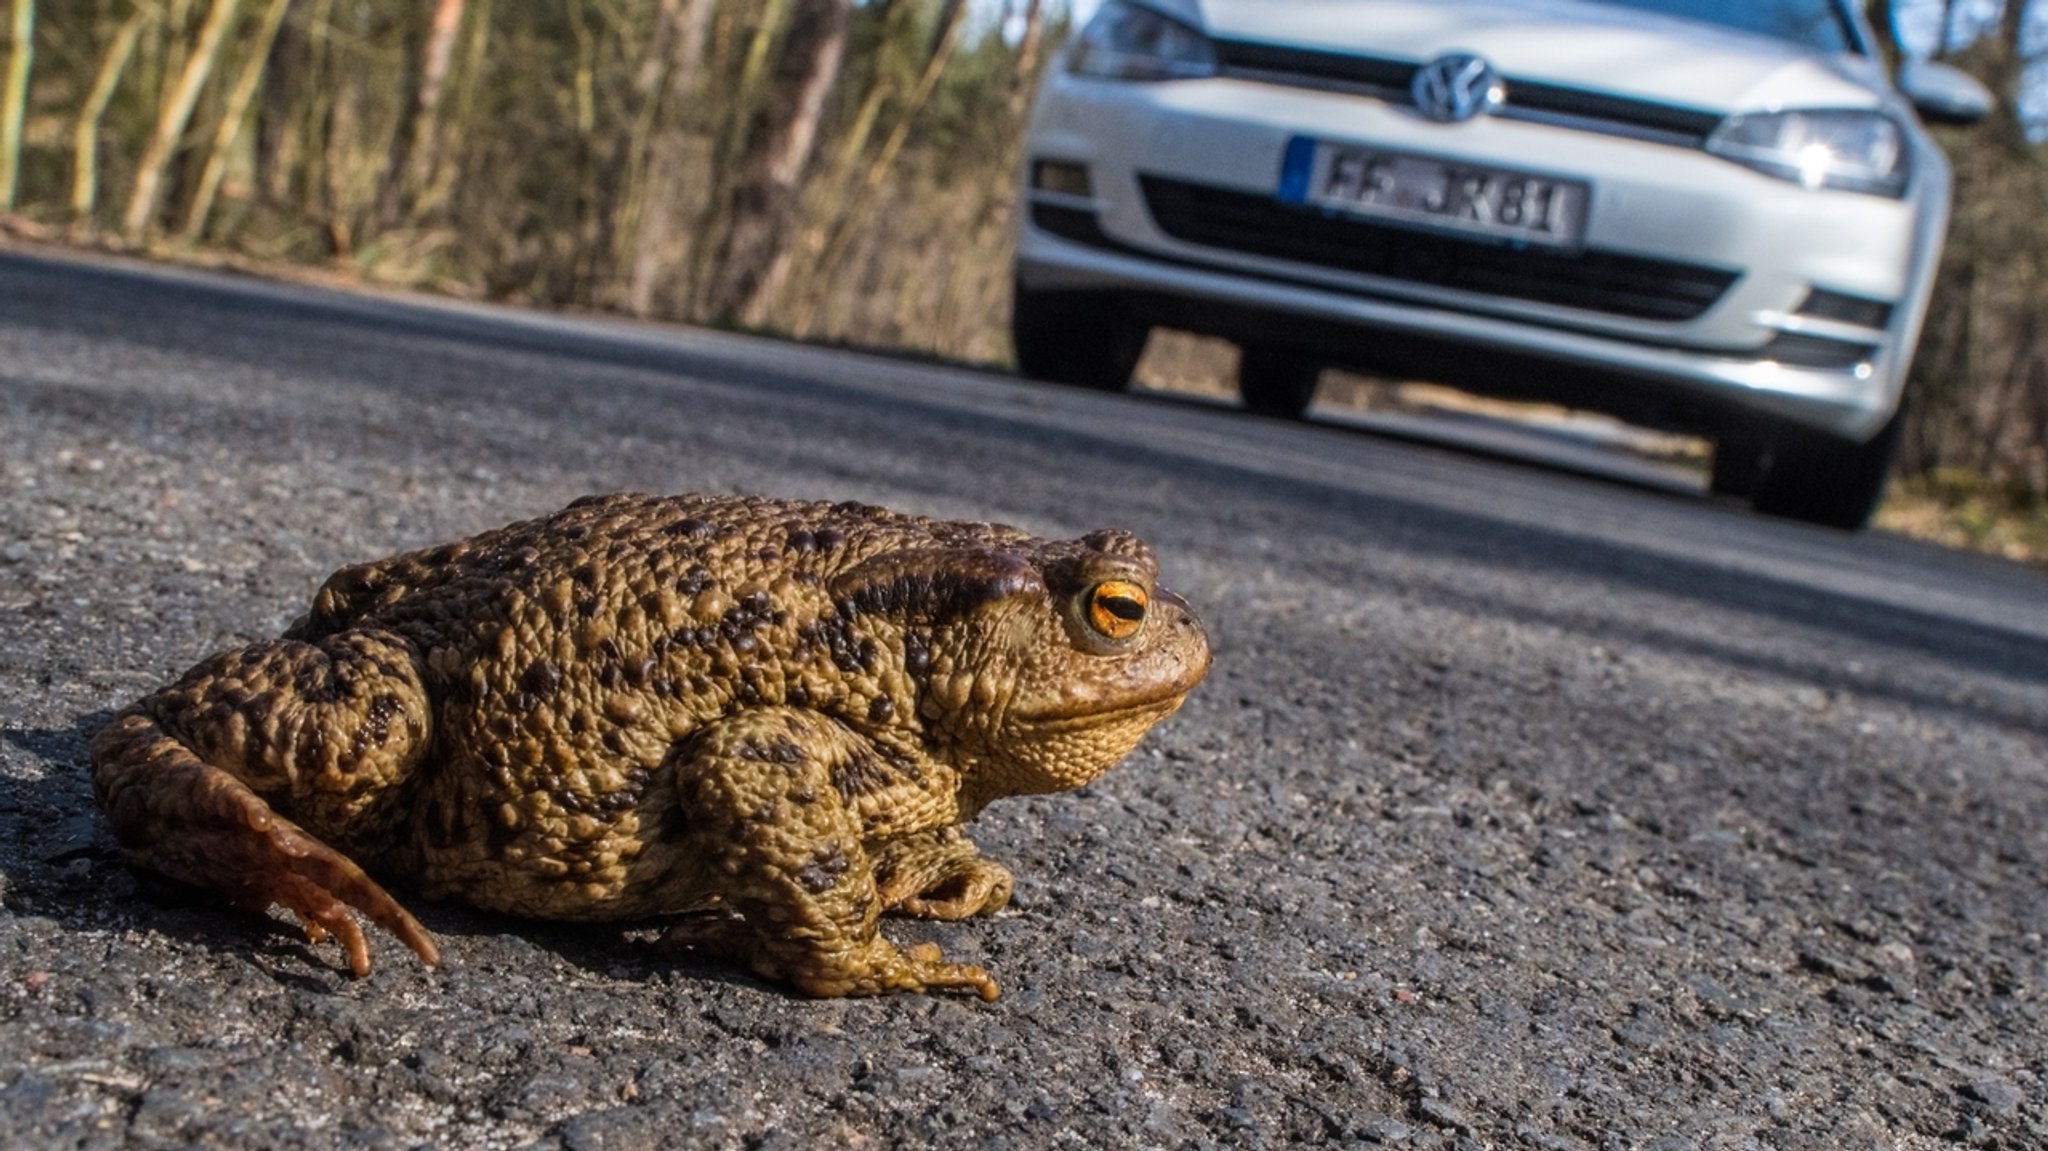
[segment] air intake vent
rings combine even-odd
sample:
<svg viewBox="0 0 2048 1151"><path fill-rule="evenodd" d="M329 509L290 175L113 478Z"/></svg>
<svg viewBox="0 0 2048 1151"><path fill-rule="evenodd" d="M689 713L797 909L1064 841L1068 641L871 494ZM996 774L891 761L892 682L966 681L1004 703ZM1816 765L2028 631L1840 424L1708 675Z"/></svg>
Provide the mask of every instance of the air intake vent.
<svg viewBox="0 0 2048 1151"><path fill-rule="evenodd" d="M1894 306L1888 302L1815 288L1795 312L1800 316L1837 321L1871 329L1881 330L1888 326Z"/></svg>

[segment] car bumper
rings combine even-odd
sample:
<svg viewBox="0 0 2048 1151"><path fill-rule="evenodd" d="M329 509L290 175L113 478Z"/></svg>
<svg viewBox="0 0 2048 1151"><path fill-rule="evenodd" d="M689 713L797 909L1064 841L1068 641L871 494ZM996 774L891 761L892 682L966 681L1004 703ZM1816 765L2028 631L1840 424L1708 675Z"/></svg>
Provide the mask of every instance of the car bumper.
<svg viewBox="0 0 2048 1151"><path fill-rule="evenodd" d="M1027 289L1118 292L1143 302L1156 319L1242 339L1283 316L1308 327L1333 360L1371 369L1411 365L1413 348L1442 348L1424 366L1456 358L1448 349L1467 347L1510 368L1523 360L1546 369L1489 390L1571 393L1569 401L1667 425L1777 418L1853 439L1871 435L1896 409L1946 217L1946 170L1934 149L1916 137L1914 186L1905 199L1805 190L1693 150L1540 124L1483 119L1456 126L1433 125L1377 100L1228 79L1142 85L1083 80L1055 72L1042 89L1030 132L1018 253L1018 282ZM1300 135L1586 180L1594 189L1583 248L1568 257L1440 237L1277 203L1275 196L1287 143ZM1086 196L1032 187L1035 160L1084 165L1090 183ZM1847 320L1814 300L1851 303ZM1443 267L1477 267L1462 278Z"/></svg>

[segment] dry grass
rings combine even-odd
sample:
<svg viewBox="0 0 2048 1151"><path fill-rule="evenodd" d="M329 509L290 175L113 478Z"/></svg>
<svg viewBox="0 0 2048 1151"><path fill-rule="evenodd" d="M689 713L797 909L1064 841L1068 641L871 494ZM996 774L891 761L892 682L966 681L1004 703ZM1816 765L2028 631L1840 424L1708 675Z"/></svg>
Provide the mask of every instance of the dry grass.
<svg viewBox="0 0 2048 1151"><path fill-rule="evenodd" d="M2025 489L2003 489L1970 472L1947 469L1922 477L1903 478L1896 482L1875 520L1876 527L1951 547L1993 555L2048 570L2048 500Z"/></svg>

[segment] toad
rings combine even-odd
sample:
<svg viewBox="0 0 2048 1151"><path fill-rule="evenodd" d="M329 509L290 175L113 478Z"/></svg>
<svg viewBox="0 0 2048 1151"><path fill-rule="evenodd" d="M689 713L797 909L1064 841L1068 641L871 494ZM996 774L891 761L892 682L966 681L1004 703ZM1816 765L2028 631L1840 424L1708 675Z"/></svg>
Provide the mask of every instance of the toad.
<svg viewBox="0 0 2048 1151"><path fill-rule="evenodd" d="M1049 542L1005 526L915 518L864 505L616 493L465 540L337 571L282 638L217 654L116 717L92 742L94 792L133 862L255 910L278 904L297 915L312 942L337 939L357 977L372 967L359 913L438 966L436 942L372 875L402 879L425 896L545 920L617 921L682 915L683 937L817 997L960 988L993 1000L998 986L981 966L947 962L932 944L899 949L877 930L883 912L950 920L993 913L1011 896L1010 872L982 856L960 828L993 799L1077 788L1117 763L1204 678L1211 658L1203 627L1182 599L1157 584L1155 554L1135 536L1115 529Z"/></svg>

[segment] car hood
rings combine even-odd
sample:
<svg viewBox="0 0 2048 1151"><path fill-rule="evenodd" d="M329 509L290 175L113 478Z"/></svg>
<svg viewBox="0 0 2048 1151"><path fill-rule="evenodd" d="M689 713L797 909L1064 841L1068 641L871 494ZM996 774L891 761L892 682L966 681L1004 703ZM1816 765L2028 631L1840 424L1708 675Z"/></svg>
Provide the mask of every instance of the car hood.
<svg viewBox="0 0 2048 1151"><path fill-rule="evenodd" d="M1170 0L1160 6L1197 14L1212 35L1419 62L1448 51L1474 52L1489 59L1505 76L1726 113L1788 107L1869 107L1883 102L1888 85L1878 64L1862 57L1817 55L1787 42L1601 3L1546 0Z"/></svg>

